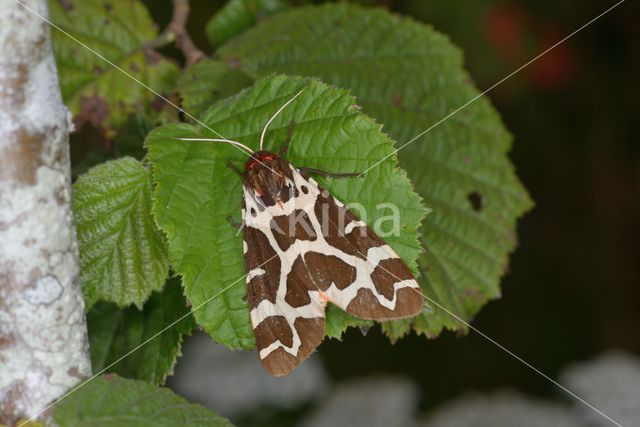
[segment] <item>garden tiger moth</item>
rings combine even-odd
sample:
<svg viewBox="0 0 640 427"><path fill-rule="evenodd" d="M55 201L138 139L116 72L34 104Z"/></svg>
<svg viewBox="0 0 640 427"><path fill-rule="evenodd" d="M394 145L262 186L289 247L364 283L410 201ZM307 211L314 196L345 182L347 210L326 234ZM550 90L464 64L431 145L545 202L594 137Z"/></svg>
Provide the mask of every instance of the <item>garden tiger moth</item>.
<svg viewBox="0 0 640 427"><path fill-rule="evenodd" d="M283 105L264 125L260 138L260 150L255 152L242 143L225 139L179 138L183 140L228 143L248 152L251 157L246 163L242 175L243 201L243 243L248 301L251 320L261 361L266 370L277 377L288 374L319 346L324 337L325 309L328 301L356 317L380 321L412 317L423 310L423 297L411 272L394 250L383 241L339 201L332 196L301 168L295 167L279 154L263 150L264 138L269 125L280 112L300 95L300 91ZM337 176L351 176L356 174L323 174Z"/></svg>

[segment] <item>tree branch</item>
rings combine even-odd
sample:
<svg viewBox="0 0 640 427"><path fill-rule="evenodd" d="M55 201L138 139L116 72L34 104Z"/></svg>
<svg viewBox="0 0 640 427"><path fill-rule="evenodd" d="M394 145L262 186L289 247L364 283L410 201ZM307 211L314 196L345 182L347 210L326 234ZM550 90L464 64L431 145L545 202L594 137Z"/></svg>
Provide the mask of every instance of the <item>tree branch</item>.
<svg viewBox="0 0 640 427"><path fill-rule="evenodd" d="M0 138L0 424L13 425L17 419L38 416L40 411L75 384L91 374L82 292L79 285L79 264L71 204L71 190L68 136L71 125L69 112L62 103L48 24L14 0L0 0ZM47 15L47 0L20 0L27 6L43 16Z"/></svg>
<svg viewBox="0 0 640 427"><path fill-rule="evenodd" d="M173 6L173 15L171 20L165 29L155 41L151 43L150 47L159 47L171 42L175 41L177 48L181 50L185 56L187 65L191 65L197 62L206 56L193 42L186 28L187 23L190 11L190 5L189 0L172 0Z"/></svg>

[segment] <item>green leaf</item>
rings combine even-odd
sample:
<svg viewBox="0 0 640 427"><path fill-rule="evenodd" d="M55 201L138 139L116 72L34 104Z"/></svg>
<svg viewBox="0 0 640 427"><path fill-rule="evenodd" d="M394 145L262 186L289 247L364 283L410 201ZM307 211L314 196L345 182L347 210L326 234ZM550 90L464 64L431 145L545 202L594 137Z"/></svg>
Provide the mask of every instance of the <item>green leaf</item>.
<svg viewBox="0 0 640 427"><path fill-rule="evenodd" d="M87 320L93 372L99 372L129 353L133 352L115 365L108 368L108 372L116 373L124 377L143 380L157 384L163 384L168 374L172 374L174 365L180 353L183 336L191 333L195 326L190 310L186 305L179 278L174 278L169 280L161 292L154 292L141 310L134 307L120 309L114 303L99 302L87 313Z"/></svg>
<svg viewBox="0 0 640 427"><path fill-rule="evenodd" d="M215 48L218 46L249 28L262 17L275 13L288 7L288 2L284 0L229 0L222 8L219 12L214 15L206 25L206 32L209 39Z"/></svg>
<svg viewBox="0 0 640 427"><path fill-rule="evenodd" d="M225 98L238 92L242 89L249 86L253 83L253 79L242 72L227 65L221 62L210 60L203 60L186 69L180 77L178 81L178 89L182 98L182 107L191 115L198 116L218 100Z"/></svg>
<svg viewBox="0 0 640 427"><path fill-rule="evenodd" d="M73 201L80 252L81 279L87 310L98 300L111 301L122 307L132 303L140 308L151 292L163 288L168 272L168 264L166 242L154 223L151 211L152 184L149 170L137 160L126 157L94 167L74 184Z"/></svg>
<svg viewBox="0 0 640 427"><path fill-rule="evenodd" d="M355 317L335 306L331 304L327 306L325 330L325 335L330 338L334 338L341 339L342 335L347 327L370 327L374 322Z"/></svg>
<svg viewBox="0 0 640 427"><path fill-rule="evenodd" d="M384 124L386 130L402 145L479 95L463 67L462 54L447 38L430 27L379 9L365 9L345 4L332 4L319 7L308 7L278 14L232 40L218 51L221 58L255 78L277 72L319 77L329 83L350 89L365 112ZM424 293L431 299L463 319L470 320L488 300L500 296L499 282L507 267L509 254L516 246L516 220L533 205L517 176L507 154L511 146L511 137L486 97L481 97L400 151L400 159L425 202L435 212L426 218L421 239L427 251L419 259ZM455 330L465 329L463 324L437 306L435 312L412 320L417 331L435 337L445 327ZM403 321L386 327L390 337L396 338L409 331L409 321Z"/></svg>
<svg viewBox="0 0 640 427"><path fill-rule="evenodd" d="M239 221L242 197L241 180L227 165L228 161L240 165L247 161L247 154L226 144L179 141L177 137L216 137L210 131L185 124L177 124L156 129L148 136L147 141L156 187L154 210L158 224L168 235L170 258L174 269L182 275L187 297L192 303L196 320L215 340L232 348L253 348L255 344L247 304L243 299L245 290L242 236L226 221L229 215ZM354 99L345 91L328 86L315 80L277 76L260 80L247 90L217 103L201 117L205 124L226 137L240 141L256 149L262 127L272 114L303 87L305 91L274 120L265 140L265 149L277 150L286 139L290 122L295 121L291 144L287 157L294 165L312 167L330 171L362 171L392 152L392 141L380 131L381 126L359 112ZM317 179L339 199L347 203L360 203L368 216L362 218L371 224L390 213L383 203L394 203L401 211L399 235L385 238L412 269L416 270L416 258L421 250L416 235L425 210L405 174L397 165L395 157L391 156L364 178L333 180ZM345 316L338 318L330 316L329 323L331 336L338 336L353 319Z"/></svg>
<svg viewBox="0 0 640 427"><path fill-rule="evenodd" d="M84 0L62 1L49 0L51 21L61 29L121 68L132 76L165 96L172 92L179 71L177 66L147 46L157 35L156 27L142 3L136 0ZM77 125L88 121L110 133L127 119L131 112L156 114L153 101L159 100L157 96L132 79L62 32L54 29L52 35L62 94L65 102L75 116Z"/></svg>
<svg viewBox="0 0 640 427"><path fill-rule="evenodd" d="M192 404L171 392L168 388L159 387L145 382L121 378L113 374L109 374L88 381L76 392L70 394L54 406L53 417L60 427L120 427L124 426L131 427L187 426L200 427L233 427L229 421L200 405Z"/></svg>

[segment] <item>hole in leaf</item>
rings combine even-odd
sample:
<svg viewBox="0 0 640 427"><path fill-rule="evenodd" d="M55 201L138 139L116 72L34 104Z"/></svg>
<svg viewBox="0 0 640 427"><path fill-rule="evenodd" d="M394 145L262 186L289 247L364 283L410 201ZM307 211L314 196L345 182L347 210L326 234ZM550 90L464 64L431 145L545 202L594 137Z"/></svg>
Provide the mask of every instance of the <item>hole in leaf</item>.
<svg viewBox="0 0 640 427"><path fill-rule="evenodd" d="M478 212L482 210L484 203L482 196L476 191L470 193L467 197L474 211Z"/></svg>

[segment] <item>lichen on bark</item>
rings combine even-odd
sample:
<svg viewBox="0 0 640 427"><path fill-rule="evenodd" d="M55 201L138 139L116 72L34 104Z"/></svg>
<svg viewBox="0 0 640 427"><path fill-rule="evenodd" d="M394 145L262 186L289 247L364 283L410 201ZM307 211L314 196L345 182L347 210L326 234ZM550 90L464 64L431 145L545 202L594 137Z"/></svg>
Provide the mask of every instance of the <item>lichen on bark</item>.
<svg viewBox="0 0 640 427"><path fill-rule="evenodd" d="M21 0L32 12L14 0L0 0L0 138L0 424L12 425L16 420L38 416L46 421L47 413L39 413L74 385L91 374L82 294L80 289L77 247L70 201L70 167L68 137L71 126L68 112L62 102L48 24L35 14L47 15L47 2L43 0Z"/></svg>

